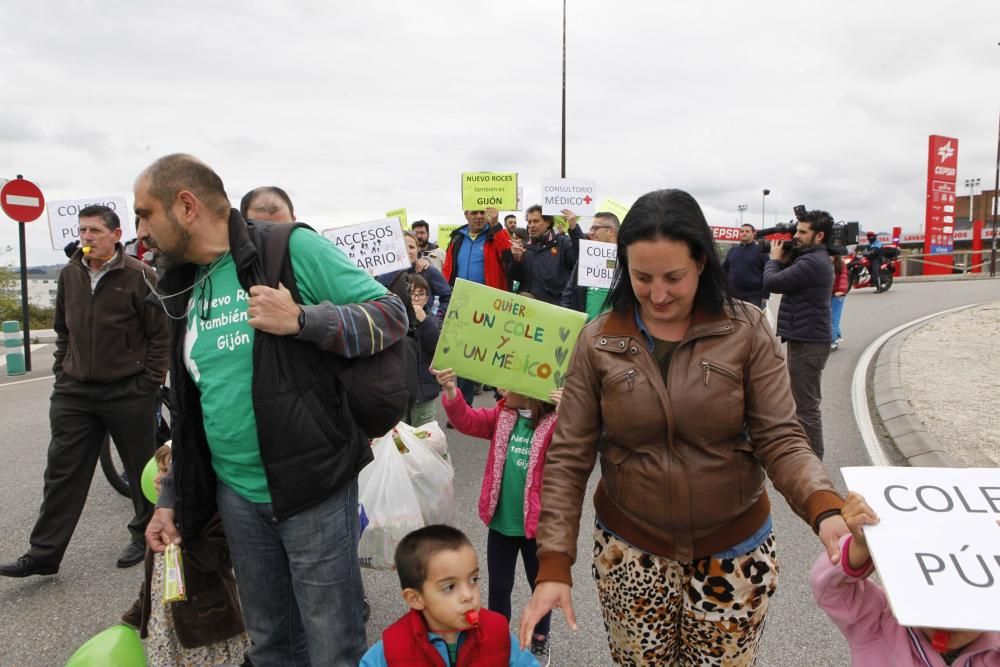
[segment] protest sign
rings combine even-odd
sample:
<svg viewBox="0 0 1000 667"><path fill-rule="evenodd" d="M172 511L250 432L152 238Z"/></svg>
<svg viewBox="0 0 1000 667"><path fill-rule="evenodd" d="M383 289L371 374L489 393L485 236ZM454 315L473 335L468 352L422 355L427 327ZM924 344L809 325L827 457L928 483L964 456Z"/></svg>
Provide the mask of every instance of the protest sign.
<svg viewBox="0 0 1000 667"><path fill-rule="evenodd" d="M613 199L606 199L596 208L596 212L609 212L618 217L620 223L624 222L624 219L630 208Z"/></svg>
<svg viewBox="0 0 1000 667"><path fill-rule="evenodd" d="M347 255L350 260L373 276L410 268L406 247L398 219L394 217L348 226L328 229L321 232Z"/></svg>
<svg viewBox="0 0 1000 667"><path fill-rule="evenodd" d="M451 368L461 377L504 388L517 393L547 401L550 392L562 387L572 350L586 319L585 313L573 311L464 280L457 279L432 366L437 369Z"/></svg>
<svg viewBox="0 0 1000 667"><path fill-rule="evenodd" d="M580 240L579 245L578 285L582 287L591 287L610 288L616 265L617 248L616 244L585 240Z"/></svg>
<svg viewBox="0 0 1000 667"><path fill-rule="evenodd" d="M408 228L407 213L405 208L400 208L387 211L385 215L388 219L394 217L398 218L402 229L407 230Z"/></svg>
<svg viewBox="0 0 1000 667"><path fill-rule="evenodd" d="M437 224L437 242L439 246L446 247L450 242L450 237L452 233L455 230L465 225L465 223L461 224Z"/></svg>
<svg viewBox="0 0 1000 667"><path fill-rule="evenodd" d="M517 210L518 205L517 186L517 173L476 172L474 173L463 173L461 177L462 187L462 202L463 210L484 210L488 208L494 208L500 210Z"/></svg>
<svg viewBox="0 0 1000 667"><path fill-rule="evenodd" d="M595 192L595 181L584 179L542 179L542 214L547 215L559 215L563 209L567 209L579 216L593 216L596 211L594 196Z"/></svg>
<svg viewBox="0 0 1000 667"><path fill-rule="evenodd" d="M118 215L122 232L121 241L125 242L134 239L136 235L133 212L128 208L125 197L119 196L108 196L83 199L54 201L46 202L52 248L61 251L69 243L79 239L79 211L90 205L102 205L108 207Z"/></svg>
<svg viewBox="0 0 1000 667"><path fill-rule="evenodd" d="M847 467L841 470L848 488L861 494L880 518L879 525L865 527L865 536L894 614L902 625L949 629L1000 631L1000 615L997 611L997 602L1000 598L1000 468Z"/></svg>

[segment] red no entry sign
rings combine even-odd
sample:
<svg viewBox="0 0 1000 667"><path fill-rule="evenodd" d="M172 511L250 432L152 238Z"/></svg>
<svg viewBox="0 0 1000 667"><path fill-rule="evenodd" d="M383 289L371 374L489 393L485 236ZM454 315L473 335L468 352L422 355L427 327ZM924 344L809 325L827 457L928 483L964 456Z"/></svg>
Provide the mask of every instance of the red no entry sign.
<svg viewBox="0 0 1000 667"><path fill-rule="evenodd" d="M9 181L0 188L0 208L13 220L24 223L33 221L41 217L45 204L44 197L40 189L32 182L19 177L17 179Z"/></svg>

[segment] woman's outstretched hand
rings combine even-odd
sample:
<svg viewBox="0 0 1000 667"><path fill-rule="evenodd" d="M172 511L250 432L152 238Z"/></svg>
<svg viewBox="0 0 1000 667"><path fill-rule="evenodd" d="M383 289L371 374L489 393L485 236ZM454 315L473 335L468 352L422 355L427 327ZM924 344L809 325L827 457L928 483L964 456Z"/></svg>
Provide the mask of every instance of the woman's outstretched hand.
<svg viewBox="0 0 1000 667"><path fill-rule="evenodd" d="M575 631L577 627L574 610L572 604L571 586L562 582L546 581L536 585L534 592L528 604L522 612L519 630L519 641L522 649L526 649L530 644L535 625L551 610L558 607L562 608L571 629Z"/></svg>

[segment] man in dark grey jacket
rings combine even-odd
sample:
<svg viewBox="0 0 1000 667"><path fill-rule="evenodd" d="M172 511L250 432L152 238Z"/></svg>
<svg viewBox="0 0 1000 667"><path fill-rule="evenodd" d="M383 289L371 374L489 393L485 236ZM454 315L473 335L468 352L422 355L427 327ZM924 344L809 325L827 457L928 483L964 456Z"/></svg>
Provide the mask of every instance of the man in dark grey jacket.
<svg viewBox="0 0 1000 667"><path fill-rule="evenodd" d="M0 576L19 577L56 574L83 510L105 435L111 433L127 473L134 514L128 525L131 540L117 561L118 567L129 567L142 561L145 550L143 533L154 509L141 492L139 482L143 468L155 451L155 396L166 375L168 356L168 326L163 311L145 301L157 279L154 269L127 255L120 242L121 232L119 216L107 206L93 205L79 211L80 246L60 273L54 323L56 342L53 369L55 380L50 403L51 440L49 446L42 505L30 537L31 548L15 562L0 564Z"/></svg>
<svg viewBox="0 0 1000 667"><path fill-rule="evenodd" d="M829 356L832 327L830 301L835 273L826 243L832 232L833 218L825 211L814 210L806 213L799 219L792 244L794 251L783 242L772 243L771 257L763 270L763 286L766 291L782 294L777 323L777 333L787 344L787 362L798 419L806 432L812 447L821 459L824 454L821 410L821 374Z"/></svg>

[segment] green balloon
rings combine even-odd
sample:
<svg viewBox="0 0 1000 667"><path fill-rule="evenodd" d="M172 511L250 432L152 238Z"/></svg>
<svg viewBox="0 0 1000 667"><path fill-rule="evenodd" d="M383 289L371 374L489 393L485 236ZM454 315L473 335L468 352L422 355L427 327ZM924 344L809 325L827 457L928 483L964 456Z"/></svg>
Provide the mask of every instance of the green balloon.
<svg viewBox="0 0 1000 667"><path fill-rule="evenodd" d="M143 470L141 477L141 486L143 494L149 501L155 504L158 498L155 485L155 478L158 472L155 456L148 461Z"/></svg>
<svg viewBox="0 0 1000 667"><path fill-rule="evenodd" d="M120 624L108 628L85 642L67 661L66 667L146 667L146 658L142 642L136 629Z"/></svg>

